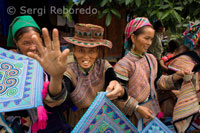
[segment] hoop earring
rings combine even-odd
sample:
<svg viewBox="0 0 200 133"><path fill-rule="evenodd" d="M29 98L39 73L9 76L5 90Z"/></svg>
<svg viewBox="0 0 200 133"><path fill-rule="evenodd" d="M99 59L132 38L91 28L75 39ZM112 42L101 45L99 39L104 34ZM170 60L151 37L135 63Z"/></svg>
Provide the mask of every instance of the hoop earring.
<svg viewBox="0 0 200 133"><path fill-rule="evenodd" d="M132 44L132 45L131 49L135 50L135 44Z"/></svg>

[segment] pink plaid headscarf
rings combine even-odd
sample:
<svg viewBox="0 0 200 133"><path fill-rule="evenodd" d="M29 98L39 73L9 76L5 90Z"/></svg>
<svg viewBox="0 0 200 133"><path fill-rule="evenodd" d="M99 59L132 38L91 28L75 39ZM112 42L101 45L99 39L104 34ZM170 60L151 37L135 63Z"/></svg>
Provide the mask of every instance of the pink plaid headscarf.
<svg viewBox="0 0 200 133"><path fill-rule="evenodd" d="M145 26L152 26L152 25L147 18L143 17L138 17L130 21L127 25L125 29L125 39L124 44L125 42L124 47L126 49L128 49L129 48L128 39L131 35L132 33L141 28Z"/></svg>

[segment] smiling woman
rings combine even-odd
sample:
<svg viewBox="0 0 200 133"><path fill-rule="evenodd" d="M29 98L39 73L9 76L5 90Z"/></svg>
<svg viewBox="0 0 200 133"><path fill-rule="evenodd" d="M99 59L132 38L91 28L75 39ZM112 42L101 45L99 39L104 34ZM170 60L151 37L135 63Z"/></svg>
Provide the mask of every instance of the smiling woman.
<svg viewBox="0 0 200 133"><path fill-rule="evenodd" d="M17 47L17 53L22 54L27 56L27 52L29 52L31 51L37 54L38 54L36 47L34 45L31 40L31 36L33 35L37 35L40 39L41 40L40 34L41 34L40 28L31 16L19 16L15 18L11 24L10 24L8 37L7 42L7 46L10 47L12 46ZM32 124L38 120L38 116L34 113L34 109L29 109L31 110L22 110L10 112L6 112L6 121L8 121L15 132L25 132L29 130L31 130ZM22 82L23 80L18 78L19 82ZM20 123L23 119L24 123Z"/></svg>
<svg viewBox="0 0 200 133"><path fill-rule="evenodd" d="M151 46L153 38L154 38L154 29L151 28L153 27L148 27L148 26L137 30L136 32L135 30L135 33L131 35L131 39L135 47L133 48L132 49L133 52L137 54L143 55L148 49Z"/></svg>
<svg viewBox="0 0 200 133"><path fill-rule="evenodd" d="M33 36L33 40L38 44L38 50L42 57L38 57L35 53L30 52L29 55L39 61L41 65L44 69L51 77L50 83L48 89L48 93L45 102L49 105L53 103L52 107L60 104L64 102L69 97L73 104L72 109L70 109L67 118L68 123L74 126L78 122L97 95L98 91L106 91L108 92L106 96L111 100L118 99L126 99L127 95L125 89L120 85L113 69L109 62L103 59L99 58L99 52L103 51L99 47L106 47L111 48L112 44L109 40L103 39L104 28L100 26L91 24L85 24L79 23L75 25L75 37L64 37L65 40L70 43L74 45L73 52L76 61L68 63L66 59L69 52L68 48L61 53L60 48L60 44L58 38L58 32L55 28L53 31L53 39L51 42L47 29L43 29L44 42L46 47L43 47L39 40L38 41L37 36ZM54 49L52 49L52 43L53 41Z"/></svg>
<svg viewBox="0 0 200 133"><path fill-rule="evenodd" d="M74 55L77 61L81 68L82 67L84 69L88 69L93 65L95 61L98 56L98 47L90 48L86 48L78 46L75 46L73 51L74 53Z"/></svg>
<svg viewBox="0 0 200 133"><path fill-rule="evenodd" d="M6 121L8 121L14 130L14 132L27 132L29 129L30 133L32 129L33 132L39 131L37 132L57 132L61 130L66 130L67 127L61 119L60 116L62 115L61 111L63 107L64 106L61 106L51 109L46 105L44 105L45 109L44 110L43 106L41 111L41 108L25 110L21 111L7 112L6 115ZM28 56L29 52L33 53L38 56L40 56L39 52L37 48L37 44L32 40L32 36L33 36L37 37L39 42L43 45L42 39L41 36L41 31L39 27L32 17L27 15L25 16L19 16L15 18L10 26L9 31L7 42L7 46L12 46L17 47L17 53L22 54ZM45 97L45 91L46 87L44 87L45 85L48 81L48 77L46 73L45 72L43 73L44 77L42 75L41 79L44 79L44 85L43 84L44 91L42 92L44 97ZM22 82L22 78L17 81ZM40 114L35 113L40 111ZM0 75L0 79L1 81L1 77ZM48 114L45 112L49 112ZM41 113L42 112L42 115L40 115ZM1 76L1 71L0 74ZM1 86L0 89L1 91Z"/></svg>
<svg viewBox="0 0 200 133"><path fill-rule="evenodd" d="M129 97L127 101L119 104L119 106L125 114L129 116L130 120L136 125L137 121L141 118L144 118L144 124L150 121L150 119L156 116L160 112L160 108L157 99L157 95L155 89L154 82L156 77L157 69L157 62L154 56L150 54L146 53L147 49L151 46L155 31L147 18L135 18L128 23L125 30L125 48L131 48L128 54L121 59L121 60L117 62L114 69L117 75L121 80L121 82L125 84L128 87Z"/></svg>
<svg viewBox="0 0 200 133"><path fill-rule="evenodd" d="M41 36L40 38L41 34L40 36L41 33L40 30L32 27L25 27L23 28L22 28L16 32L14 41L15 41L16 44L18 48L18 52L22 53L23 55L27 55L28 52L33 52L37 54L39 54L37 49L36 46L31 39L32 35L35 35L39 37L42 42Z"/></svg>

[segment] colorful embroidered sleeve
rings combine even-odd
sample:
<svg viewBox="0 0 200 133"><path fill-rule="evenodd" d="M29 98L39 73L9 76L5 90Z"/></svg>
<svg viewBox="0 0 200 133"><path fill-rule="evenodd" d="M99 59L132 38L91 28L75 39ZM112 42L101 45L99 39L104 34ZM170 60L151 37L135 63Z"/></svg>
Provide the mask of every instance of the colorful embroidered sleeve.
<svg viewBox="0 0 200 133"><path fill-rule="evenodd" d="M67 96L67 91L64 87L61 92L55 96L52 96L49 92L49 90L45 98L44 102L48 105L48 104L52 104L53 106L53 104L58 105L62 104L65 100Z"/></svg>
<svg viewBox="0 0 200 133"><path fill-rule="evenodd" d="M54 96L50 96L52 95L48 92L46 97L45 99L45 103L50 104L48 103L59 105L63 103L67 97L69 91L70 94L74 89L74 86L72 82L72 76L70 74L70 70L72 69L69 69L64 73L63 78L62 86L62 90L58 95Z"/></svg>
<svg viewBox="0 0 200 133"><path fill-rule="evenodd" d="M137 105L139 104L137 100L130 96L128 96L128 100L124 101L126 102L122 101L116 101L114 102L117 107L126 115L131 116L134 112Z"/></svg>
<svg viewBox="0 0 200 133"><path fill-rule="evenodd" d="M174 54L170 54L170 55L165 56L160 59L163 60L165 62L174 56L172 55Z"/></svg>
<svg viewBox="0 0 200 133"><path fill-rule="evenodd" d="M172 75L162 75L158 81L157 82L158 88L162 90L167 90L176 89L172 78Z"/></svg>
<svg viewBox="0 0 200 133"><path fill-rule="evenodd" d="M192 57L191 59L190 57L186 55L183 55L179 57L174 59L175 60L171 61L169 65L168 64L169 69L176 71L181 70L185 70L192 71L193 68L195 64L193 60L192 61Z"/></svg>
<svg viewBox="0 0 200 133"><path fill-rule="evenodd" d="M130 69L126 66L130 66L129 65L126 61L128 59L124 58L118 62L114 67L114 69L118 78L123 80L128 81L129 79L129 75Z"/></svg>
<svg viewBox="0 0 200 133"><path fill-rule="evenodd" d="M168 60L167 56L165 56L160 59L163 60L165 62Z"/></svg>
<svg viewBox="0 0 200 133"><path fill-rule="evenodd" d="M174 71L185 70L193 71L192 70L194 66L195 65L193 61L190 57L184 55L182 56L181 56L175 59L171 62L170 63L168 67L170 67L168 68ZM164 90L177 89L175 86L174 81L173 83L172 75L168 76L166 75L162 75L158 81L157 83L159 88Z"/></svg>
<svg viewBox="0 0 200 133"><path fill-rule="evenodd" d="M114 68L115 71L118 78L119 78L122 83L128 83L130 74L131 68L132 67L134 71L134 66L132 66L129 64L129 60L128 59L124 57L124 58L117 63ZM138 101L132 97L130 96L128 96L128 100L127 100L124 102L120 101L116 101L116 105L120 108L125 115L127 115L131 116L133 113L135 109L136 105L138 105Z"/></svg>

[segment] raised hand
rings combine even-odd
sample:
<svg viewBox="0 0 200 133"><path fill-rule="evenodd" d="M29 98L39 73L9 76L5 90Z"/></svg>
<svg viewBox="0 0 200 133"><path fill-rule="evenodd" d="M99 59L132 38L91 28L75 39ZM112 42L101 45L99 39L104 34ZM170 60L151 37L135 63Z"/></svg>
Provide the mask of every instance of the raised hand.
<svg viewBox="0 0 200 133"><path fill-rule="evenodd" d="M43 46L43 45L39 38L35 35L31 36L33 41L36 45L40 55L34 54L36 53L29 52L28 55L29 56L37 60L43 68L45 72L47 72L50 76L55 78L58 77L62 77L62 76L66 69L67 65L67 56L69 52L69 49L67 49L62 52L60 50L60 45L58 31L57 29L54 29L52 34L53 40L50 39L48 31L46 28L43 28L42 31L45 46Z"/></svg>

